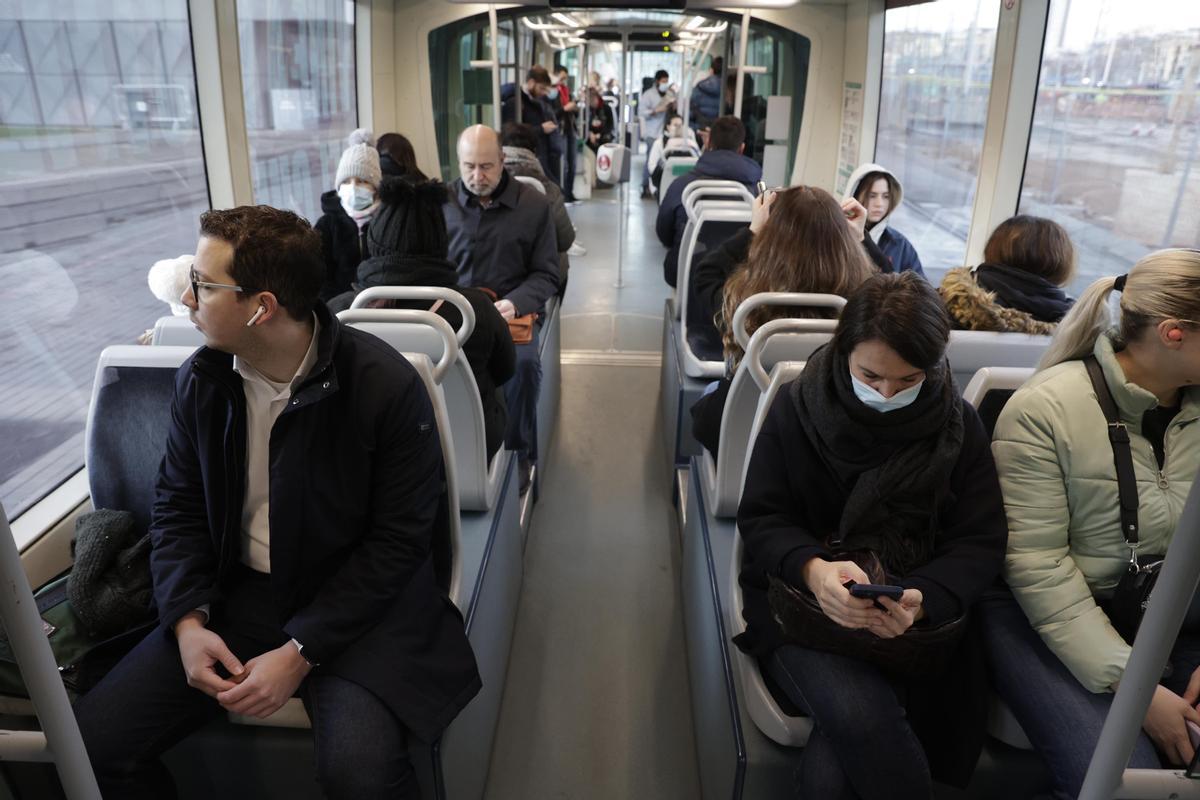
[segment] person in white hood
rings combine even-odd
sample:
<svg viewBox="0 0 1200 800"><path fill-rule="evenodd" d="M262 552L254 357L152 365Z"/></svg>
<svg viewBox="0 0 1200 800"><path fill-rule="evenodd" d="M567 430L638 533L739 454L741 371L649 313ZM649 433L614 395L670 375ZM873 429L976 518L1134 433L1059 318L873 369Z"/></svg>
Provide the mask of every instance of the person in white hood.
<svg viewBox="0 0 1200 800"><path fill-rule="evenodd" d="M847 184L847 198L854 198L868 210L867 231L891 264L893 272L914 271L924 277L922 265L916 250L906 237L889 224L888 219L902 203L902 185L891 171L877 164L866 163L859 166L852 174Z"/></svg>

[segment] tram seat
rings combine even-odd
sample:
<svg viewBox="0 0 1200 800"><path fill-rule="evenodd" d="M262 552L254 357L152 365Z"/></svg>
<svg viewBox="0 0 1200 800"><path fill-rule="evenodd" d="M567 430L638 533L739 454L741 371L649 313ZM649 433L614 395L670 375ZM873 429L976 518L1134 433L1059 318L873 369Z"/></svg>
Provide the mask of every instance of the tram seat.
<svg viewBox="0 0 1200 800"><path fill-rule="evenodd" d="M846 301L834 295L779 293L761 293L748 298L739 306L732 323L736 337L743 347L745 354L732 380L721 421L720 444L716 459L707 451L697 457L701 484L709 512L715 517L734 517L740 500L746 463L755 441L750 431L758 409L769 401L766 396L770 381L769 373L778 362L803 362L814 351L829 341L836 327L836 319L778 319L769 321L747 338L744 322L750 312L765 305L790 306L812 305L840 308Z"/></svg>
<svg viewBox="0 0 1200 800"><path fill-rule="evenodd" d="M750 224L751 209L746 203L739 201L700 201L694 208L694 217L690 219L680 246L679 269L677 280L677 295L681 298L680 317L682 353L685 373L691 377L718 378L725 373L722 342L712 335L712 330L697 313L692 290L693 267L703 252L716 247Z"/></svg>
<svg viewBox="0 0 1200 800"><path fill-rule="evenodd" d="M517 181L535 188L540 194L544 195L546 194L546 190L543 184L535 177L519 175L517 176L513 176Z"/></svg>
<svg viewBox="0 0 1200 800"><path fill-rule="evenodd" d="M661 203L661 198L664 197L671 183L679 177L691 171L698 161L698 157L688 156L672 156L665 159L658 194L658 202Z"/></svg>
<svg viewBox="0 0 1200 800"><path fill-rule="evenodd" d="M561 305L559 297L552 297L547 303L545 309L545 319L539 335L539 356L542 372L542 382L537 403L536 434L538 457L534 480L534 490L538 490L549 465L550 447L556 428L561 397Z"/></svg>
<svg viewBox="0 0 1200 800"><path fill-rule="evenodd" d="M985 367L1035 368L1049 344L1051 337L1026 334L955 330L950 333L947 355L956 384L960 391L964 389L976 372Z"/></svg>
<svg viewBox="0 0 1200 800"><path fill-rule="evenodd" d="M186 316L164 316L157 320L154 327L151 342L155 346L188 346L194 348L204 344L204 336Z"/></svg>
<svg viewBox="0 0 1200 800"><path fill-rule="evenodd" d="M690 260L685 261L683 253L695 227L696 208L701 202L708 203L718 202L728 204L728 208L739 208L738 201L743 201L749 210L754 198L743 185L734 181L711 179L700 179L691 182L685 187L681 195L681 201L687 220L681 240L680 250L677 263L677 277L674 297L676 318L680 318L684 296L690 285ZM705 246L722 243L728 236L720 238L706 237Z"/></svg>
<svg viewBox="0 0 1200 800"><path fill-rule="evenodd" d="M983 367L974 374L963 391L963 398L974 406L981 417L990 439L993 433L996 423L1005 403L1034 373L1034 368L1002 367Z"/></svg>

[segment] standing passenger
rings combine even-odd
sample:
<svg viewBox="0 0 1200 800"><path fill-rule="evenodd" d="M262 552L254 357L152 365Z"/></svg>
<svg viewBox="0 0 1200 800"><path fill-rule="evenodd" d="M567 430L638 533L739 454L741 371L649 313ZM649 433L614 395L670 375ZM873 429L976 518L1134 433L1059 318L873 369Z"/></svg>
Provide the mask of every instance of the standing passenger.
<svg viewBox="0 0 1200 800"><path fill-rule="evenodd" d="M318 299L321 275L318 238L306 221L287 211L255 206L205 212L189 289L182 297L206 342L177 372L167 441L150 525L152 574L159 624L75 708L86 748L106 798L174 798L175 786L158 756L204 723L228 712L266 719L299 691L313 725L318 779L327 798L419 797L417 782L408 754L409 735L431 743L481 687L461 617L438 586L432 551L445 504L442 454L433 409L419 376L404 358L372 335L341 326Z"/></svg>
<svg viewBox="0 0 1200 800"><path fill-rule="evenodd" d="M1140 554L1161 555L1167 551L1200 461L1200 250L1158 250L1142 258L1126 276L1101 278L1089 287L1061 323L1036 375L1007 402L998 421L993 445L1008 518L1009 540L1004 576L1017 602L1005 592L984 603L987 640L997 687L1054 777L1056 798L1077 797L1131 648L1111 624L1109 600L1130 563L1130 550L1123 537L1114 450L1106 433L1108 425L1084 359L1094 357L1128 435L1137 493L1137 537ZM1200 723L1200 669L1200 606L1195 599L1169 659L1170 671L1156 687L1129 765L1130 769L1189 764L1194 754L1185 722ZM1119 326L1111 329L1107 303L1113 290L1121 292Z"/></svg>
<svg viewBox="0 0 1200 800"><path fill-rule="evenodd" d="M986 433L976 411L961 400L944 355L951 325L935 290L915 275L874 275L848 299L832 341L811 355L799 379L780 389L755 443L736 520L745 546L741 575L747 631L735 642L758 659L786 694L815 723L797 772L796 798L862 798L866 800L930 800L933 774L944 782L964 784L971 775L983 739L986 714L966 642L944 632L941 644L929 641L931 629L961 633L973 604L1002 568L1005 538L1002 500ZM945 665L914 675L890 671L888 639L908 637L899 647L937 647ZM781 626L767 591L771 582L809 597L809 626ZM902 586L900 600L856 598L845 588L851 582ZM869 647L885 655L881 663L851 655Z"/></svg>
<svg viewBox="0 0 1200 800"><path fill-rule="evenodd" d="M888 259L891 266L891 271L898 272L911 270L923 276L924 272L917 252L906 237L889 224L888 219L899 208L903 197L901 184L892 172L877 164L867 163L858 167L848 181L848 196L853 197L866 208L868 213L867 230Z"/></svg>
<svg viewBox="0 0 1200 800"><path fill-rule="evenodd" d="M652 85L643 92L638 102L637 114L641 122L640 136L645 146L647 160L643 162L643 171L641 185L641 198L650 197L649 185L650 175L648 167L648 157L654 141L662 134L668 113L674 101L674 95L669 93L669 76L667 71L661 69L656 72Z"/></svg>
<svg viewBox="0 0 1200 800"><path fill-rule="evenodd" d="M370 132L359 128L349 136L349 145L340 158L335 177L335 188L321 195L322 216L314 226L319 235L325 264L324 279L320 294L321 299L326 300L349 289L359 262L366 257L365 229L378 206L377 192L382 176L378 151L374 147Z"/></svg>
<svg viewBox="0 0 1200 800"><path fill-rule="evenodd" d="M517 369L515 377L506 384L509 418L506 443L521 459L523 486L528 487L531 466L537 459L536 416L542 369L538 355L539 328L544 321L545 304L559 289L559 268L550 204L539 191L512 178L504 167L504 157L498 133L483 125L467 128L459 138L457 148L461 177L450 185L444 212L450 239L449 257L457 266L461 285L486 288L497 294L496 307L506 320L534 313L539 314L531 342L517 345Z"/></svg>

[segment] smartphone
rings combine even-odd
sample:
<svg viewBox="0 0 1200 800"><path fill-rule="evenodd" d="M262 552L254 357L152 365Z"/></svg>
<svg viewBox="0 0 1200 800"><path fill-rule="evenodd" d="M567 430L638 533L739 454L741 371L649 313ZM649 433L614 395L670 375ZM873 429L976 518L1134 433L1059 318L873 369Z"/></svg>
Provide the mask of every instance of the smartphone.
<svg viewBox="0 0 1200 800"><path fill-rule="evenodd" d="M860 598L876 600L881 597L888 597L895 601L899 602L903 594L903 587L892 585L864 584L856 583L847 588L852 596Z"/></svg>
<svg viewBox="0 0 1200 800"><path fill-rule="evenodd" d="M759 196L764 195L767 190L766 183L761 180L757 182L757 191Z"/></svg>

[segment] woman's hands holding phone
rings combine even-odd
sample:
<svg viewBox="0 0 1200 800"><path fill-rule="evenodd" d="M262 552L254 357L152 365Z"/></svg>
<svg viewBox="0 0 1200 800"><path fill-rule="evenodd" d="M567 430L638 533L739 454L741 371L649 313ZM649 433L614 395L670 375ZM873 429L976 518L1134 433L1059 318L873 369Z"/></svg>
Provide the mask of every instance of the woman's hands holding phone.
<svg viewBox="0 0 1200 800"><path fill-rule="evenodd" d="M868 628L884 616L871 599L853 597L845 586L848 582L869 583L869 577L858 565L850 561L826 561L820 558L813 558L803 566L803 579L827 617L843 627L854 629Z"/></svg>
<svg viewBox="0 0 1200 800"><path fill-rule="evenodd" d="M877 600L887 611L879 617L879 622L868 625L867 630L881 638L892 638L902 635L918 620L923 616L923 595L918 589L906 589L898 602L886 596Z"/></svg>

